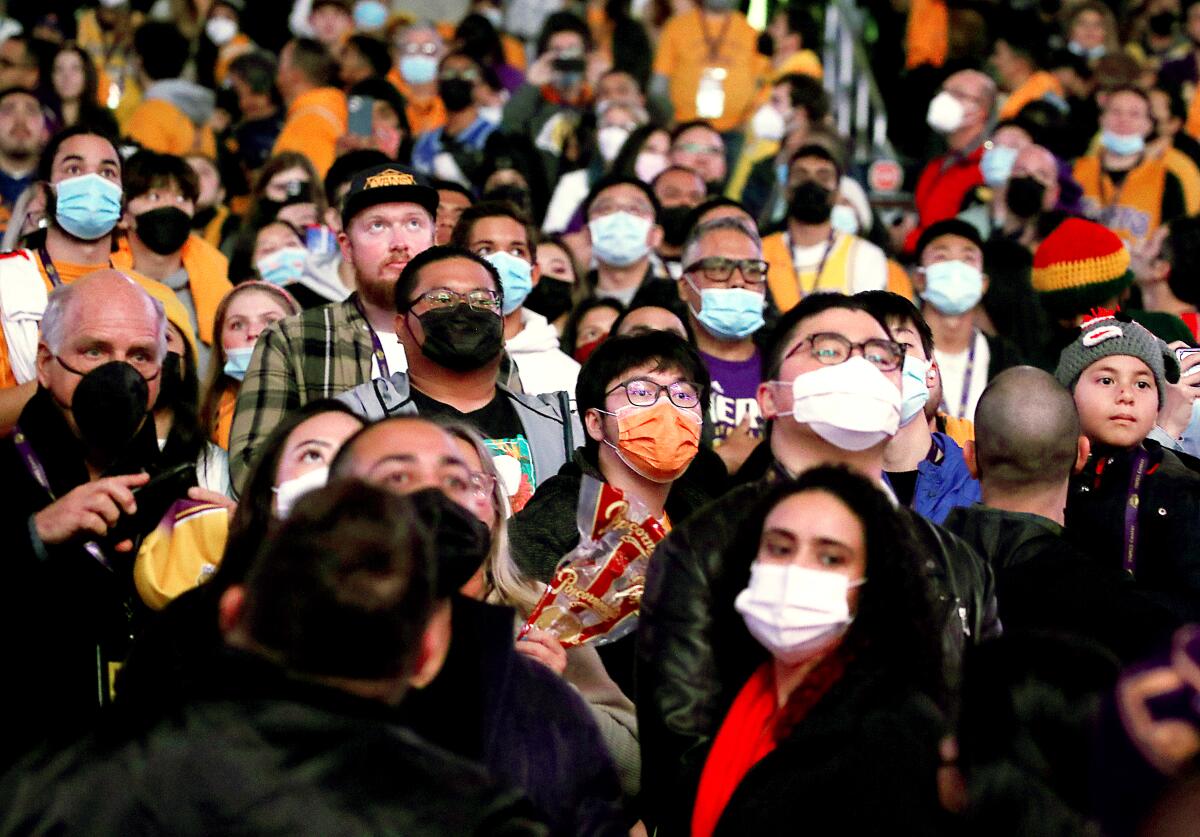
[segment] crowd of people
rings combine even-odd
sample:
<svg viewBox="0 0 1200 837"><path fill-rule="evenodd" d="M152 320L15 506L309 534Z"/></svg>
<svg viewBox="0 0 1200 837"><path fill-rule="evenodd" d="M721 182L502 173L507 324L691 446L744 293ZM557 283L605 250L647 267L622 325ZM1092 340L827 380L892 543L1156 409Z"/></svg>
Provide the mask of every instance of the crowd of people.
<svg viewBox="0 0 1200 837"><path fill-rule="evenodd" d="M823 4L713 0L470 0L460 9L413 0L99 0L99 4L9 2L0 15L0 469L8 490L0 519L7 575L0 592L11 724L0 740L0 834L355 833L554 835L936 834L1179 835L1193 833L1200 781L1200 0L859 3L910 198L871 191L870 164L839 131L822 63Z"/></svg>

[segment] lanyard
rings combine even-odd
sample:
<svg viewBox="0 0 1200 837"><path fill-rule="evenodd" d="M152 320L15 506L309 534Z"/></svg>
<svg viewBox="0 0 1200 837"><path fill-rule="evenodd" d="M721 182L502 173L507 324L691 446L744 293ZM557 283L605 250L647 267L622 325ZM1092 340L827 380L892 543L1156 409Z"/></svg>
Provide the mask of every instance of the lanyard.
<svg viewBox="0 0 1200 837"><path fill-rule="evenodd" d="M1148 467L1149 456L1145 449L1139 448L1134 456L1124 511L1123 533L1124 538L1123 569L1132 577L1135 572L1136 566L1139 522L1140 488Z"/></svg>
<svg viewBox="0 0 1200 837"><path fill-rule="evenodd" d="M386 378L390 378L390 372L384 349L380 340L373 327L372 327L360 300L356 296L355 304L359 312L363 317L372 343L372 351L380 369L381 377Z"/></svg>
<svg viewBox="0 0 1200 837"><path fill-rule="evenodd" d="M28 472L48 494L52 502L57 499L52 489L43 465L19 425L16 425L13 439L15 446ZM112 569L109 561L95 541L90 541L83 545L91 556L107 569Z"/></svg>
<svg viewBox="0 0 1200 837"><path fill-rule="evenodd" d="M63 284L60 275L52 261L44 244L38 252L44 269L53 287L57 288Z"/></svg>
<svg viewBox="0 0 1200 837"><path fill-rule="evenodd" d="M829 258L835 245L837 233L831 228L825 247L823 251L814 276L813 291L820 287L820 281ZM794 264L795 258L795 252L789 232L784 231L785 244ZM798 285L801 297L807 296L800 280L800 270L794 265Z"/></svg>
<svg viewBox="0 0 1200 837"><path fill-rule="evenodd" d="M721 47L728 33L733 17L732 12L727 14L715 39L710 38L704 13L702 10L697 13L701 16L699 22L702 35L707 48L709 62L718 62Z"/></svg>
<svg viewBox="0 0 1200 837"><path fill-rule="evenodd" d="M964 374L960 402L960 409L957 415L950 413L943 396L943 400L940 406L942 411L958 419L965 419L969 401L970 391L973 375L976 347L978 332L973 332L971 337L966 366Z"/></svg>

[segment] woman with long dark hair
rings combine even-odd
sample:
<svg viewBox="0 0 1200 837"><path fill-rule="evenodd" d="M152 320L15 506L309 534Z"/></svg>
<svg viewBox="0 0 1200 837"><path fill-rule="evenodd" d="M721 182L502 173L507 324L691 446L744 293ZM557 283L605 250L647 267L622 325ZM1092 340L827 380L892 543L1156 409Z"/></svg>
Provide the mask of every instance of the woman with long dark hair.
<svg viewBox="0 0 1200 837"><path fill-rule="evenodd" d="M891 499L873 483L845 469L821 466L777 487L765 497L742 531L742 543L757 550L748 586L737 597L735 605L751 634L770 655L738 692L726 714L705 761L691 812L690 833L694 836L770 834L795 829L814 834L903 832L912 835L936 832L939 815L936 775L943 724L938 707L943 695L941 645L917 547Z"/></svg>

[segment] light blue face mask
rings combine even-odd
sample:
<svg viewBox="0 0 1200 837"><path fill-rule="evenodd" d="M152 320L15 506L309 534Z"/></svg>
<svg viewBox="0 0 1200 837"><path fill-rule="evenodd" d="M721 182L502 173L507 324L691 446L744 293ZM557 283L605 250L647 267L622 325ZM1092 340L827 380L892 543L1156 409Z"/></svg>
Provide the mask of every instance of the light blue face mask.
<svg viewBox="0 0 1200 837"><path fill-rule="evenodd" d="M300 279L304 274L308 255L307 250L297 247L287 247L269 254L260 259L255 263L255 267L262 279L275 285L282 286Z"/></svg>
<svg viewBox="0 0 1200 837"><path fill-rule="evenodd" d="M1107 150L1118 155L1129 156L1141 153L1145 147L1145 139L1137 134L1123 135L1106 130L1101 133L1101 144Z"/></svg>
<svg viewBox="0 0 1200 837"><path fill-rule="evenodd" d="M244 380L253 351L253 346L226 350L226 359L223 370L226 375L239 381Z"/></svg>
<svg viewBox="0 0 1200 837"><path fill-rule="evenodd" d="M858 216L854 209L844 204L837 204L831 210L830 219L831 226L835 231L852 235L857 235L860 229Z"/></svg>
<svg viewBox="0 0 1200 837"><path fill-rule="evenodd" d="M92 241L110 233L121 216L123 191L119 185L95 173L91 173L61 181L55 185L56 199L56 219L63 230L75 237L83 240Z"/></svg>
<svg viewBox="0 0 1200 837"><path fill-rule="evenodd" d="M403 78L411 84L425 84L434 80L436 76L438 67L437 59L431 56L421 55L405 55L400 60L399 69Z"/></svg>
<svg viewBox="0 0 1200 837"><path fill-rule="evenodd" d="M531 264L525 260L508 252L498 251L484 256L497 270L500 274L503 290L502 313L507 316L520 308L533 288Z"/></svg>
<svg viewBox="0 0 1200 837"><path fill-rule="evenodd" d="M922 298L940 312L953 316L964 314L977 305L982 296L982 275L979 269L959 260L937 262L924 268L926 286Z"/></svg>
<svg viewBox="0 0 1200 837"><path fill-rule="evenodd" d="M913 419L922 414L929 397L929 392L926 381L931 364L917 357L906 355L903 362L901 395L902 399L900 419L900 426L904 426L910 423Z"/></svg>
<svg viewBox="0 0 1200 837"><path fill-rule="evenodd" d="M591 220L588 225L594 254L599 262L616 267L626 267L636 262L648 253L650 246L647 240L652 224L651 220L623 211L618 211Z"/></svg>
<svg viewBox="0 0 1200 837"><path fill-rule="evenodd" d="M986 184L994 188L1003 184L1010 178L1018 152L1014 147L1000 145L993 145L983 154L980 164L981 172Z"/></svg>
<svg viewBox="0 0 1200 837"><path fill-rule="evenodd" d="M744 288L714 288L699 290L689 279L685 279L693 289L699 291L701 299L701 312L691 311L703 327L715 337L727 340L743 340L758 331L764 324L763 310L764 306L764 295Z"/></svg>
<svg viewBox="0 0 1200 837"><path fill-rule="evenodd" d="M357 28L362 31L373 31L382 28L387 21L388 13L388 7L379 0L361 0L354 7L353 16Z"/></svg>
<svg viewBox="0 0 1200 837"><path fill-rule="evenodd" d="M1086 58L1090 60L1095 60L1104 56L1107 52L1106 46L1102 44L1089 48L1087 48L1075 41L1069 41L1068 45L1068 49L1072 54Z"/></svg>

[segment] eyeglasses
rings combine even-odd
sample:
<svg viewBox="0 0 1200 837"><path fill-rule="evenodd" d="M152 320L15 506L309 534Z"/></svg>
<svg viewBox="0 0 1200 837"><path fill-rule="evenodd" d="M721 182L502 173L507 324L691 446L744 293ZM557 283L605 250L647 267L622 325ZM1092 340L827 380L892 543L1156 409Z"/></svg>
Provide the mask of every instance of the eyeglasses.
<svg viewBox="0 0 1200 837"><path fill-rule="evenodd" d="M467 69L455 70L451 69L442 71L439 75L439 80L447 81L454 80L464 80L470 82L477 82L480 78L479 71L469 68Z"/></svg>
<svg viewBox="0 0 1200 837"><path fill-rule="evenodd" d="M415 55L422 54L428 56L432 56L437 54L440 48L439 44L432 42L425 42L423 43L401 43L396 45L397 50L408 55Z"/></svg>
<svg viewBox="0 0 1200 837"><path fill-rule="evenodd" d="M700 394L695 384L689 381L677 381L667 385L662 385L650 380L642 379L634 379L620 383L604 394L608 395L624 387L628 402L633 406L646 407L654 405L664 390L672 404L682 409L696 408L700 403Z"/></svg>
<svg viewBox="0 0 1200 837"><path fill-rule="evenodd" d="M715 155L719 154L724 155L724 150L721 146L707 145L699 143L683 142L675 145L671 150L675 152L683 152L701 154L711 154Z"/></svg>
<svg viewBox="0 0 1200 837"><path fill-rule="evenodd" d="M646 202L621 202L613 200L599 200L590 207L589 218L595 218L623 211L636 216L653 220L655 215L652 205Z"/></svg>
<svg viewBox="0 0 1200 837"><path fill-rule="evenodd" d="M718 256L712 256L697 260L685 269L686 274L698 273L705 281L713 283L724 283L730 280L735 269L740 270L745 283L751 285L763 285L767 280L768 262L760 259L734 259Z"/></svg>
<svg viewBox="0 0 1200 837"><path fill-rule="evenodd" d="M429 310L443 309L465 304L476 310L494 312L500 310L501 300L500 294L494 290L482 289L473 290L466 293L460 293L444 288L437 288L424 293L410 304L410 309L421 301L425 302Z"/></svg>
<svg viewBox="0 0 1200 837"><path fill-rule="evenodd" d="M860 350L862 357L884 372L896 371L901 366L904 356L903 346L895 341L876 339L856 343L839 334L833 333L817 333L804 338L785 356L785 360L795 355L807 344L811 347L811 356L824 365L838 365L849 359L855 349Z"/></svg>

